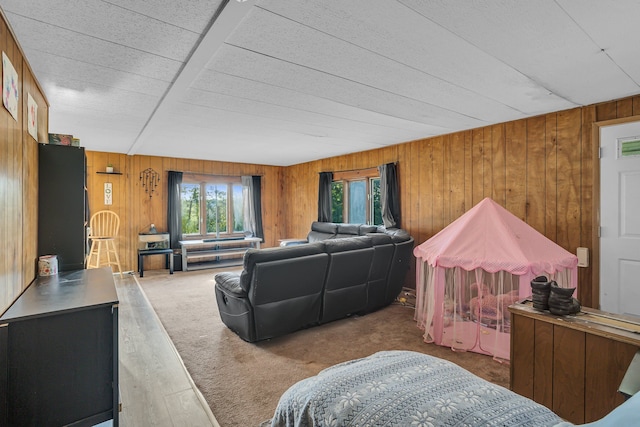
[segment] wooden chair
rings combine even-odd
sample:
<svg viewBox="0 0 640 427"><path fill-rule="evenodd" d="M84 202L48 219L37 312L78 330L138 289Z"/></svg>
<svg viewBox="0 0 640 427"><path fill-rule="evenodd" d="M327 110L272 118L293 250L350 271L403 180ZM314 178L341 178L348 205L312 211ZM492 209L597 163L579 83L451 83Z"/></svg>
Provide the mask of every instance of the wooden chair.
<svg viewBox="0 0 640 427"><path fill-rule="evenodd" d="M123 276L121 267L115 244L115 239L117 238L120 222L119 216L113 211L104 210L94 213L90 220L90 233L88 237L91 241L91 246L87 261L87 269L100 267L104 265L117 265L121 277ZM106 257L106 262L102 259Z"/></svg>

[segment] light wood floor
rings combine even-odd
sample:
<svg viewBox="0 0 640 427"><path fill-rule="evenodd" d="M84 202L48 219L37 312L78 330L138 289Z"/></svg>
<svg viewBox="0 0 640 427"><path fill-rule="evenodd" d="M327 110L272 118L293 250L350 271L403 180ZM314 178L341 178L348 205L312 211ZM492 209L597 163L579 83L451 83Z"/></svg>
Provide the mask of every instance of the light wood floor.
<svg viewBox="0 0 640 427"><path fill-rule="evenodd" d="M120 425L125 427L144 426L210 426L219 427L212 413L199 392L192 382L174 346L133 275L125 273L124 278L114 275L119 301L119 370L120 396L122 407L120 414Z"/></svg>

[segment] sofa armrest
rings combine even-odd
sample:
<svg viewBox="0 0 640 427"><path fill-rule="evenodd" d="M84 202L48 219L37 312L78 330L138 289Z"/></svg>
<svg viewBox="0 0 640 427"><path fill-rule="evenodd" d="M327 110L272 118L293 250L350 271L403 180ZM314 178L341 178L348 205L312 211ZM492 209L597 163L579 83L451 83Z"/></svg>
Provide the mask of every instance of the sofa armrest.
<svg viewBox="0 0 640 427"><path fill-rule="evenodd" d="M291 246L309 243L307 239L281 239L280 242L279 246Z"/></svg>
<svg viewBox="0 0 640 427"><path fill-rule="evenodd" d="M240 285L240 275L236 273L228 272L224 272L222 273L218 273L215 277L216 286L221 290L226 293L240 298L246 298L247 294Z"/></svg>

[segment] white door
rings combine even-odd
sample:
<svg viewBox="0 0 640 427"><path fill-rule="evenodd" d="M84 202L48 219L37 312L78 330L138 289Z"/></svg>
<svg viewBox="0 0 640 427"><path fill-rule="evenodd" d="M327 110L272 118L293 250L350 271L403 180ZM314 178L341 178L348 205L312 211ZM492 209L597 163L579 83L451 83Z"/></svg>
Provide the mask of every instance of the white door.
<svg viewBox="0 0 640 427"><path fill-rule="evenodd" d="M601 159L600 164L601 179L600 196L600 253L600 309L609 312L640 316L640 121L620 124L600 128Z"/></svg>

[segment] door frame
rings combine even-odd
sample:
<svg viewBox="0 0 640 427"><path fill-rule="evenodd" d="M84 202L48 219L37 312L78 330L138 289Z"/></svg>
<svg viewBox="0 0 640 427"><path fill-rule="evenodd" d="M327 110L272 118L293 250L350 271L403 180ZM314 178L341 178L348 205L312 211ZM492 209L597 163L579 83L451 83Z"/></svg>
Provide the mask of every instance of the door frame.
<svg viewBox="0 0 640 427"><path fill-rule="evenodd" d="M600 184L600 158L599 154L600 148L600 129L604 127L632 122L640 122L640 115L635 115L627 117L594 122L592 123L592 140L594 145L593 154L593 194L592 199L593 203L592 207L593 211L592 238L592 254L590 263L592 271L592 279L591 294L593 308L600 309L600 238L599 234L600 218L600 195L601 191Z"/></svg>

